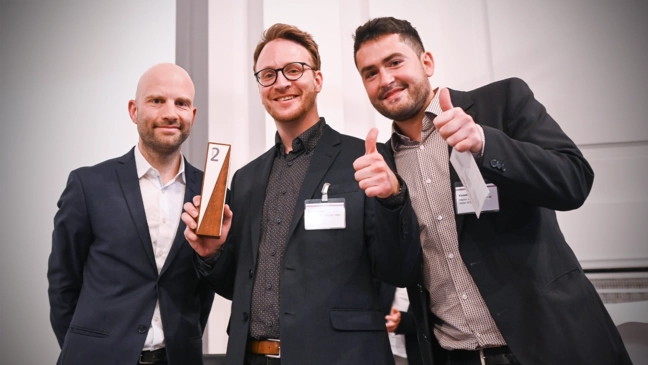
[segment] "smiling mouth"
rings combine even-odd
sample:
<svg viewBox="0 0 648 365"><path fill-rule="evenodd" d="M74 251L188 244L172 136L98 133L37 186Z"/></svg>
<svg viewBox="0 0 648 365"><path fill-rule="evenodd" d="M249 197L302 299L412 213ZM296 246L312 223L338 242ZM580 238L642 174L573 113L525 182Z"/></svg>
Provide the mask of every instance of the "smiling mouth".
<svg viewBox="0 0 648 365"><path fill-rule="evenodd" d="M297 97L297 96L290 95L288 96L284 96L274 99L277 101L286 101L291 100Z"/></svg>
<svg viewBox="0 0 648 365"><path fill-rule="evenodd" d="M386 92L381 96L381 100L387 100L403 91L405 89L403 88L393 88Z"/></svg>

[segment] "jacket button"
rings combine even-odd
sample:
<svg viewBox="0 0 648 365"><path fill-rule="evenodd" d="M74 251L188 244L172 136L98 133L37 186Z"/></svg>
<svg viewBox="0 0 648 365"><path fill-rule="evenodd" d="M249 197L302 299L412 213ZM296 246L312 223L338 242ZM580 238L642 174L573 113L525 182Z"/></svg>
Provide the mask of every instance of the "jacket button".
<svg viewBox="0 0 648 365"><path fill-rule="evenodd" d="M243 312L243 318L244 322L247 322L249 317L248 313L247 312Z"/></svg>
<svg viewBox="0 0 648 365"><path fill-rule="evenodd" d="M490 163L491 167L495 168L497 167L499 162L495 159L491 160Z"/></svg>
<svg viewBox="0 0 648 365"><path fill-rule="evenodd" d="M138 326L138 333L143 334L147 333L148 331L148 327L143 325L139 325L141 326Z"/></svg>
<svg viewBox="0 0 648 365"><path fill-rule="evenodd" d="M249 274L249 278L253 278L254 274L254 272L251 268L248 273Z"/></svg>

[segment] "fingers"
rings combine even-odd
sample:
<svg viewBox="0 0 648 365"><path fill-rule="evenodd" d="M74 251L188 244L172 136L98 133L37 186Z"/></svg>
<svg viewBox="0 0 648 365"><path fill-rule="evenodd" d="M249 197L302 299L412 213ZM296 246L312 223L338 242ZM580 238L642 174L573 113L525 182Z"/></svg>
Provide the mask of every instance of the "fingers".
<svg viewBox="0 0 648 365"><path fill-rule="evenodd" d="M439 97L440 106L442 111L444 112L450 110L454 108L452 104L450 94L448 89L447 88L443 88L440 92Z"/></svg>
<svg viewBox="0 0 648 365"><path fill-rule="evenodd" d="M471 116L458 107L447 109L442 108L444 111L433 120L434 125L443 139L451 146L455 148L458 152L463 152L467 151L478 152L481 150L482 143L480 127L475 122ZM448 93L445 107L452 106ZM440 98L447 93L447 89L443 89Z"/></svg>
<svg viewBox="0 0 648 365"><path fill-rule="evenodd" d="M377 128L372 128L368 133L365 141L366 155L367 155L378 152L376 146L378 134L379 132Z"/></svg>

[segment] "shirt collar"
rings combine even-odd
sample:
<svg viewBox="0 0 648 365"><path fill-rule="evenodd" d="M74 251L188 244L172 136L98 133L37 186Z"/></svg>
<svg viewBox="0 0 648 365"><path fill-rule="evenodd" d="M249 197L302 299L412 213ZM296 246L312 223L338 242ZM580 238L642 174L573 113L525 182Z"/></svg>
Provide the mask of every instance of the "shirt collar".
<svg viewBox="0 0 648 365"><path fill-rule="evenodd" d="M442 112L440 105L439 96L441 87L439 87L434 90L434 97L425 109L425 115L422 122L422 132L427 132L434 128L433 119ZM392 131L391 146L394 151L398 151L401 145L408 146L417 144L420 142L411 140L410 138L402 134L395 121L392 124Z"/></svg>
<svg viewBox="0 0 648 365"><path fill-rule="evenodd" d="M324 118L321 116L317 123L305 131L293 140L292 145L292 151L297 153L303 150L307 153L310 153L316 146L323 132L326 123ZM280 154L285 154L285 149L278 132L275 132L275 146L279 151Z"/></svg>
<svg viewBox="0 0 648 365"><path fill-rule="evenodd" d="M135 146L134 150L136 166L138 179L140 179L150 172L157 172L159 176L159 172L153 167L150 164L142 154L139 148L139 144ZM186 184L185 171L185 166L184 157L181 152L181 163L178 172L172 181L178 180L179 175L183 184Z"/></svg>

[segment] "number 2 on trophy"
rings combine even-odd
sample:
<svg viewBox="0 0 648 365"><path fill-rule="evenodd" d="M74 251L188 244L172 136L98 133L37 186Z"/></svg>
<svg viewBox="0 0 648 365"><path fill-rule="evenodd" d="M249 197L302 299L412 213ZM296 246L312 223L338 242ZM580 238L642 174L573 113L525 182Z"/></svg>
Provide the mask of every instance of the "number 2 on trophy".
<svg viewBox="0 0 648 365"><path fill-rule="evenodd" d="M212 161L216 161L217 163L218 159L215 157L217 157L219 153L220 152L218 147L213 147L212 150L212 155L210 160Z"/></svg>

